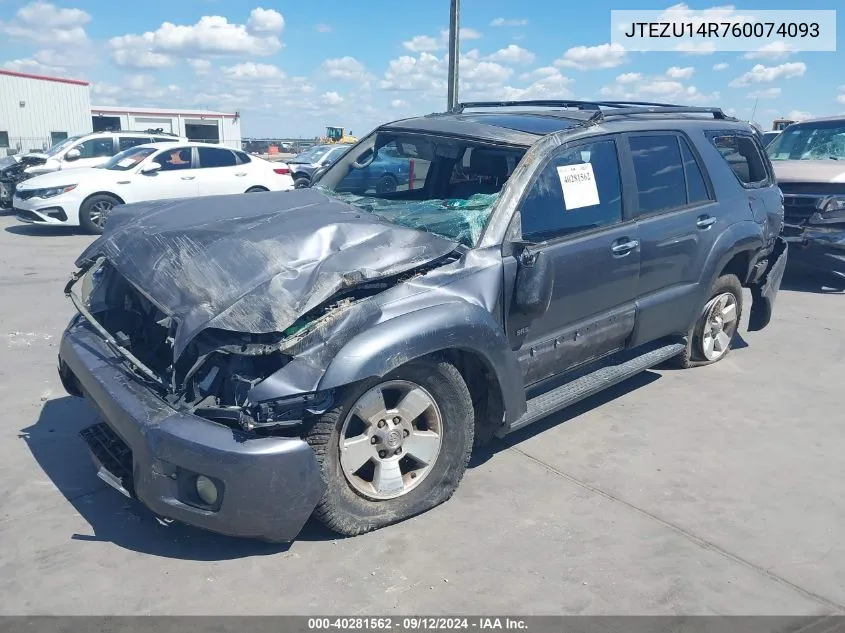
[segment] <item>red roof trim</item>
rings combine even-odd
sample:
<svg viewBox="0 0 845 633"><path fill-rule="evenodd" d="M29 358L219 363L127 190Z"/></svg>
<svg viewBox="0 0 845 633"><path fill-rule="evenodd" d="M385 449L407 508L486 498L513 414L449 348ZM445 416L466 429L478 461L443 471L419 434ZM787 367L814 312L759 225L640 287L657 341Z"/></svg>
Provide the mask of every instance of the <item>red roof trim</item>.
<svg viewBox="0 0 845 633"><path fill-rule="evenodd" d="M166 111L144 112L116 109L117 110L105 109L101 109L92 107L92 114L97 115L114 115L127 114L135 116L185 116L194 118L198 117L225 118L238 118L237 114L205 112L201 111Z"/></svg>
<svg viewBox="0 0 845 633"><path fill-rule="evenodd" d="M0 69L0 75L4 75L25 78L41 80L62 83L85 86L90 86L89 82L79 80L33 74L19 72L10 70Z"/></svg>

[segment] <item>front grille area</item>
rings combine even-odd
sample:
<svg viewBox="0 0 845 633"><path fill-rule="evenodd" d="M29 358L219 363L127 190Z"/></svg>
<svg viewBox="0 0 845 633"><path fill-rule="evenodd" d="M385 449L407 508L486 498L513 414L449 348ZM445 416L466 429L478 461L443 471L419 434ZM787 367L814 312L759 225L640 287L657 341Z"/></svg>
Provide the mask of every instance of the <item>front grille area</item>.
<svg viewBox="0 0 845 633"><path fill-rule="evenodd" d="M87 445L92 455L99 466L104 469L118 481L129 495L134 495L133 470L133 458L131 448L105 423L99 423L82 430L80 435Z"/></svg>

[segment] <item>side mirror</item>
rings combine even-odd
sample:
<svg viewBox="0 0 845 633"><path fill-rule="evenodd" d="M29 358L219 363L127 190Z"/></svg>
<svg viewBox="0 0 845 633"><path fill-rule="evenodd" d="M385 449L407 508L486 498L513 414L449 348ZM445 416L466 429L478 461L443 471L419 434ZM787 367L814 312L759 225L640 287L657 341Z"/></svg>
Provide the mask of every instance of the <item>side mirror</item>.
<svg viewBox="0 0 845 633"><path fill-rule="evenodd" d="M162 168L161 164L156 162L152 162L145 165L140 169L140 173L145 174L152 174L158 172Z"/></svg>
<svg viewBox="0 0 845 633"><path fill-rule="evenodd" d="M69 161L74 161L80 158L81 154L79 150L74 148L68 151L65 155L64 160Z"/></svg>
<svg viewBox="0 0 845 633"><path fill-rule="evenodd" d="M545 313L549 307L553 295L554 285L554 269L551 261L547 254L542 251L532 252L527 245L522 245L522 249L517 256L519 262L516 280L514 300L516 309L522 314L533 317L538 317Z"/></svg>

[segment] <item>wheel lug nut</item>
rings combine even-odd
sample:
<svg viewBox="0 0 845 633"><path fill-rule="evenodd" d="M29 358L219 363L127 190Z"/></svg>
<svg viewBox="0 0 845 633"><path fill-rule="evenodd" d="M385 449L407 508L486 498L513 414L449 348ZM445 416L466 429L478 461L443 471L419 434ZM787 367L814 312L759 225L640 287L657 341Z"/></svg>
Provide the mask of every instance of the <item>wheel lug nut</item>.
<svg viewBox="0 0 845 633"><path fill-rule="evenodd" d="M382 450L378 452L380 458L385 458L387 454L386 451Z"/></svg>
<svg viewBox="0 0 845 633"><path fill-rule="evenodd" d="M413 471L410 475L412 479L415 479L416 477L416 473L414 472Z"/></svg>
<svg viewBox="0 0 845 633"><path fill-rule="evenodd" d="M384 420L380 420L378 423L378 427L381 428L382 428L386 425L386 421Z"/></svg>
<svg viewBox="0 0 845 633"><path fill-rule="evenodd" d="M393 423L396 424L400 423L401 422L401 418L397 416L393 418Z"/></svg>
<svg viewBox="0 0 845 633"><path fill-rule="evenodd" d="M378 438L374 436L374 437L371 438L371 444L375 444L378 443Z"/></svg>
<svg viewBox="0 0 845 633"><path fill-rule="evenodd" d="M410 434L410 433L406 428L403 432L404 437L408 437Z"/></svg>
<svg viewBox="0 0 845 633"><path fill-rule="evenodd" d="M394 454L397 455L401 454L402 452L402 448L400 447L396 449Z"/></svg>

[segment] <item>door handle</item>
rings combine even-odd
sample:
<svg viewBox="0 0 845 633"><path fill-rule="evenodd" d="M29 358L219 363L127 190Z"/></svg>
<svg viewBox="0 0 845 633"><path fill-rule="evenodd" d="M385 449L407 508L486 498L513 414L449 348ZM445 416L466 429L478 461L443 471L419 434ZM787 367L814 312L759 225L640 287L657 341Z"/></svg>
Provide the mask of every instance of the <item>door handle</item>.
<svg viewBox="0 0 845 633"><path fill-rule="evenodd" d="M240 172L233 174L238 177L243 177L247 175L247 173L245 172Z"/></svg>
<svg viewBox="0 0 845 633"><path fill-rule="evenodd" d="M696 226L700 229L707 229L711 226L717 222L717 218L710 216L700 216L696 222Z"/></svg>
<svg viewBox="0 0 845 633"><path fill-rule="evenodd" d="M615 243L611 248L612 253L617 256L622 256L626 255L639 246L639 241L635 240L630 240L628 241L619 243Z"/></svg>
<svg viewBox="0 0 845 633"><path fill-rule="evenodd" d="M184 176L180 178L183 180L193 180L196 178L193 176Z"/></svg>

